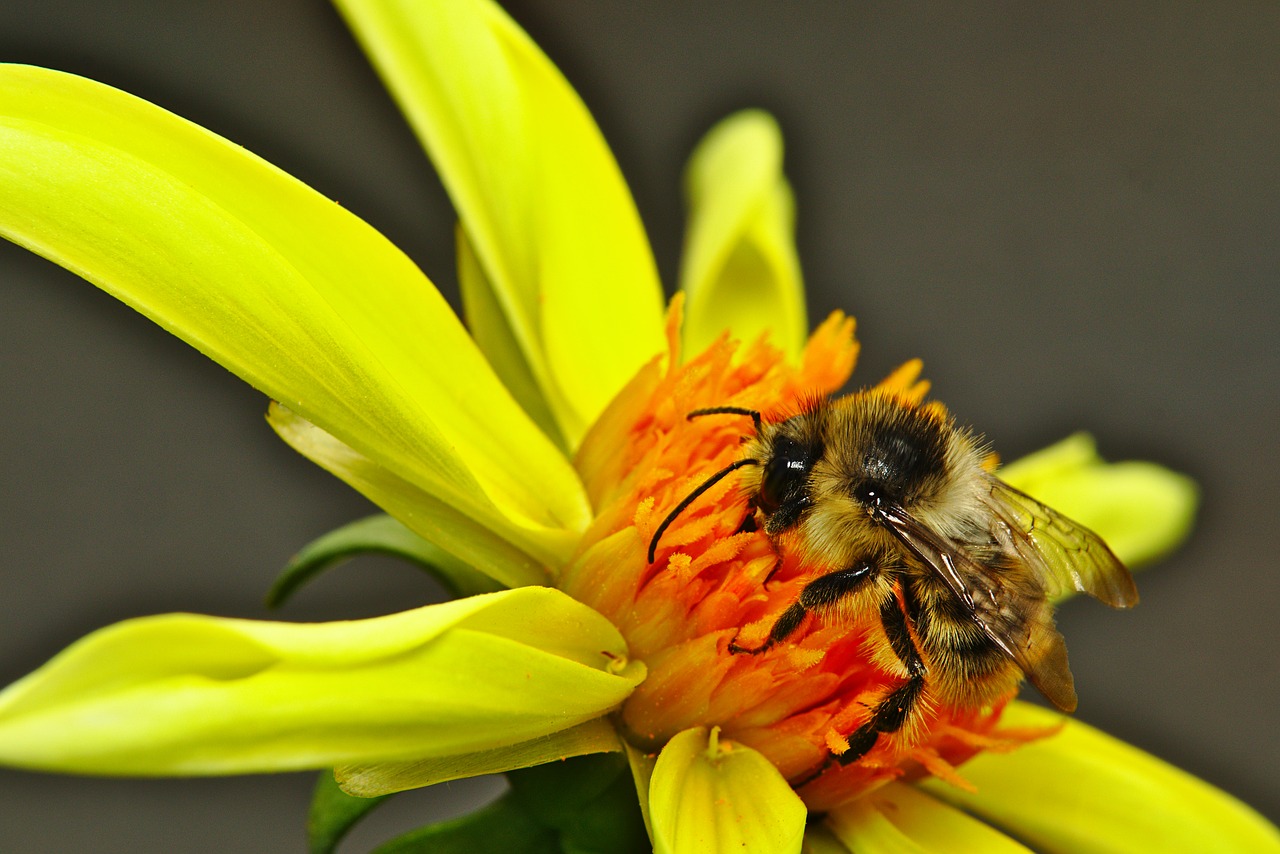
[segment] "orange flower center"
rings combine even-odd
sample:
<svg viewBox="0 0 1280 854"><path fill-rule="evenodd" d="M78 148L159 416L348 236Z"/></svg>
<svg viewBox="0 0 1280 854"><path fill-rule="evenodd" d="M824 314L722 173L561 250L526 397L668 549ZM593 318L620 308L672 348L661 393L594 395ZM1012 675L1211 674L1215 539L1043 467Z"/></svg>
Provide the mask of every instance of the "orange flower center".
<svg viewBox="0 0 1280 854"><path fill-rule="evenodd" d="M731 652L729 645L760 646L777 616L796 600L805 584L825 571L745 523L752 510L733 473L694 500L662 535L653 564L647 556L650 540L666 515L710 476L742 456L742 442L754 432L750 418L727 413L687 419L694 409L730 406L762 412L767 422L798 413L806 399L834 393L849 379L857 354L852 320L837 312L815 331L798 365L788 364L773 347L758 341L738 354L736 345L724 339L682 365L678 348L679 304L674 302L668 325L669 355L643 369L606 411L585 440L576 462L598 513L577 554L560 578L559 587L609 617L626 637L633 656L644 661L650 674L617 715L621 731L634 745L654 752L680 731L694 726L719 726L724 737L757 749L796 785L812 810L828 809L888 779L932 773L963 785L953 767L982 749L1005 747L1026 739L1021 733L992 733L1006 698L992 707L965 710L928 702L919 724L880 738L872 751L848 766L835 765L814 779L881 698L904 681L886 655L876 615L810 616L793 635L758 655ZM918 403L927 390L913 361L880 385Z"/></svg>

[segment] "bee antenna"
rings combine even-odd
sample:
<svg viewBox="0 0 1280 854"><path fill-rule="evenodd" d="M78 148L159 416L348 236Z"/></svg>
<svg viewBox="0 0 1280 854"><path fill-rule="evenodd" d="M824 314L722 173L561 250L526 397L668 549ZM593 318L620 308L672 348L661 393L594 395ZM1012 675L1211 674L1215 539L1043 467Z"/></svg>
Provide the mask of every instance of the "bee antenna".
<svg viewBox="0 0 1280 854"><path fill-rule="evenodd" d="M694 410L688 413L686 417L688 421L701 416L715 414L732 414L748 416L752 418L755 429L758 433L761 428L761 415L759 411L746 408L729 406L720 406Z"/></svg>
<svg viewBox="0 0 1280 854"><path fill-rule="evenodd" d="M689 494L669 513L656 530L649 545L648 554L648 561L651 565L655 560L657 546L663 533L690 504L726 476L732 472L749 465L759 465L761 461L751 458L738 460L712 475ZM690 417L696 414L709 414L709 411L704 410L696 413L690 413ZM749 410L737 414L750 414Z"/></svg>

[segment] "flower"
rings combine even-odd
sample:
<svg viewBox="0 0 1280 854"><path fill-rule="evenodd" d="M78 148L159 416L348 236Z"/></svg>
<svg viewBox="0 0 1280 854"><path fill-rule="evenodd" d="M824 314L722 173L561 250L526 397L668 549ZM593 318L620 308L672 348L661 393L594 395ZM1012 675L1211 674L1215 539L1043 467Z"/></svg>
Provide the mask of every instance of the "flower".
<svg viewBox="0 0 1280 854"><path fill-rule="evenodd" d="M382 518L342 532L317 554L372 545L412 553L473 597L374 620L306 626L171 615L120 624L88 637L0 696L0 758L14 765L93 773L219 773L337 765L347 788L370 793L621 748L630 759L657 848L683 852L748 842L761 851L799 847L807 812L790 785L822 744L747 731L743 708L689 710L699 669L736 667L753 686L767 669L840 652L862 668L847 627L814 631L783 656L729 661L720 649L686 650L676 609L695 609L717 633L733 625L772 561L766 541L721 538L713 511L729 512L728 490L672 531L665 570L651 570L637 552L660 509L692 479L649 452L678 445L693 473L732 452L734 427L683 423L689 403L772 384L760 405L784 405L807 387L834 390L852 366L853 343L839 318L821 329L801 357L803 313L776 128L762 114L742 114L714 131L695 157L690 176L694 208L683 276L687 360L678 356L676 317L664 328L654 266L625 186L587 113L551 65L507 18L486 3L440 3L415 9L353 3L343 7L434 157L459 210L459 268L474 344L423 276L359 220L237 148L119 92L55 73L11 67L0 80L5 156L4 234L85 275L220 361L275 399L269 418L286 441L375 500L406 527ZM901 769L898 763L856 765L826 779L853 784L828 795L829 818L809 834L808 845L874 849L874 833L990 839L993 831L943 804L958 791L887 783L861 799L854 796ZM1026 486L1077 516L1101 484L1127 508L1163 497L1175 509L1110 530L1111 515L1090 522L1113 538L1126 532L1154 538L1124 549L1136 557L1165 548L1184 530L1191 501L1183 482L1150 468L1105 468L1080 440L1022 468ZM1096 823L1092 832L1111 840L1223 831L1273 842L1272 831L1235 803L1143 758L1073 773L1108 782L1141 765L1150 805L1175 792L1213 812L1201 821L1166 807L1137 812L1152 825ZM938 729L949 744L910 745L913 761L947 775L960 754L1027 737L986 710ZM1044 749L1058 762L1120 749L1074 722L1059 734L986 764L1032 757L1018 781L1051 779L1034 758ZM1046 811L1019 812L1026 798L982 782L968 807L1033 838ZM781 351L750 343L740 359L718 338L724 317L745 341L767 325ZM753 562L753 573L716 570L716 588L700 589L714 562ZM765 705L804 704L766 684ZM732 703L755 699L746 684L721 693ZM304 562L284 579L282 592L318 565ZM1030 729L1047 729L1031 710L1012 707ZM745 281L758 286L751 301L739 298ZM907 372L890 381L915 389ZM526 815L508 802L503 817Z"/></svg>

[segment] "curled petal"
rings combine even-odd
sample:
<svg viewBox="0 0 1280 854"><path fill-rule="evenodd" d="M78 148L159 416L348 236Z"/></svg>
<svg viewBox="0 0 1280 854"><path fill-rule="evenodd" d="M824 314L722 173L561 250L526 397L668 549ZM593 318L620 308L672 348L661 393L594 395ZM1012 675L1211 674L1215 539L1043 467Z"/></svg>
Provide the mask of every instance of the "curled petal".
<svg viewBox="0 0 1280 854"><path fill-rule="evenodd" d="M1043 852L1065 852L1198 851L1280 852L1280 830L1242 802L1175 767L1080 722L1028 703L1014 702L1006 710L1001 723L1026 728L1062 727L1057 734L1032 742L1008 754L982 754L963 766L963 775L977 788L972 794L933 780L921 785L932 794L1004 828Z"/></svg>
<svg viewBox="0 0 1280 854"><path fill-rule="evenodd" d="M776 122L768 113L750 109L733 115L717 124L695 149L685 176L689 210L680 282L687 299L684 340L688 352L700 353L727 329L736 338L748 342L767 331L775 344L793 358L803 350L808 326L799 262L794 243L794 201L790 187L782 173L782 137Z"/></svg>
<svg viewBox="0 0 1280 854"><path fill-rule="evenodd" d="M699 727L682 731L669 741L659 755L650 780L649 803L654 846L657 854L699 854L706 852L766 851L781 854L800 851L806 818L805 806L771 762L756 751L742 745L720 740L717 729Z"/></svg>
<svg viewBox="0 0 1280 854"><path fill-rule="evenodd" d="M360 621L313 624L275 623L175 614L125 621L89 635L0 694L0 762L17 767L80 773L147 775L221 774L272 771L461 754L507 747L575 727L613 710L644 676L639 663L625 667L626 644L607 619L556 590L528 586Z"/></svg>

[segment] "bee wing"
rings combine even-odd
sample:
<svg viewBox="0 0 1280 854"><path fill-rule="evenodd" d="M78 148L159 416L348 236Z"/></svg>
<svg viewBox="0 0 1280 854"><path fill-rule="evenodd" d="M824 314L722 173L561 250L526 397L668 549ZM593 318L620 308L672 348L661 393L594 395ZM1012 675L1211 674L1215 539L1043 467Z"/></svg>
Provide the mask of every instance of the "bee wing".
<svg viewBox="0 0 1280 854"><path fill-rule="evenodd" d="M993 516L991 535L1004 552L1036 573L1051 599L1072 591L1084 592L1113 607L1126 608L1137 604L1138 594L1132 576L1103 540L1091 531L995 477L989 477L991 491L985 501Z"/></svg>
<svg viewBox="0 0 1280 854"><path fill-rule="evenodd" d="M895 536L924 564L934 569L965 606L983 632L1015 662L1044 696L1062 711L1073 711L1077 704L1073 681L1068 665L1065 641L1054 625L1051 606L1043 588L1034 574L1013 571L999 572L974 558L966 549L952 540L925 527L900 508L891 506L880 509L878 514Z"/></svg>

